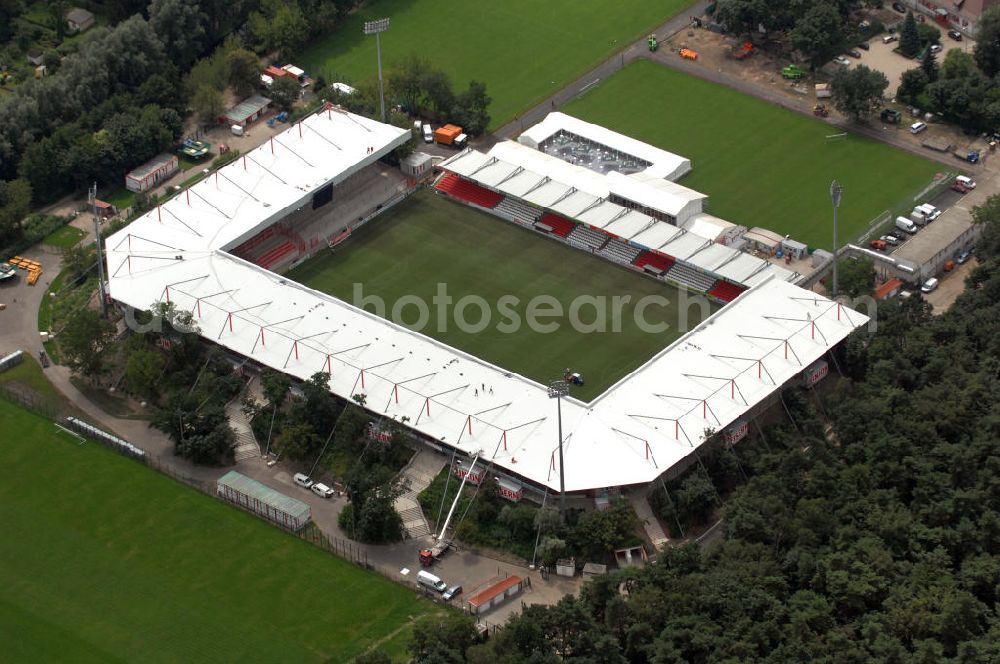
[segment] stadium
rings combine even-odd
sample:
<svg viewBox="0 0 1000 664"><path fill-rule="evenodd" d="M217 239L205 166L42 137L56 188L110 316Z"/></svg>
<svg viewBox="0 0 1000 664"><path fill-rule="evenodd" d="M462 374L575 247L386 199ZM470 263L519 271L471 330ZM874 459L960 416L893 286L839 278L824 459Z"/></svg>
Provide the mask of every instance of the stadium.
<svg viewBox="0 0 1000 664"><path fill-rule="evenodd" d="M662 285L705 293L724 307L673 339L588 402L570 395L562 399L560 417L542 377L529 378L281 275L331 247L350 252L351 236L383 213L425 192L383 158L411 139L410 132L327 106L151 211L106 240L109 295L120 304L142 309L164 302L191 312L201 337L264 366L304 379L318 372L329 372L329 390L346 400L364 394L363 405L377 416L393 419L438 451L491 464L490 471L522 487L528 496L561 491L590 498L613 488L650 484L684 466L714 431L735 439L784 386L796 380L868 318L796 285L801 275L737 249L741 228L706 213L706 197L675 182L691 169L689 160L556 112L514 141L501 142L485 154L469 148L442 162L434 190L450 200L519 227L536 242L566 245ZM563 473L558 458L560 434L563 442Z"/></svg>

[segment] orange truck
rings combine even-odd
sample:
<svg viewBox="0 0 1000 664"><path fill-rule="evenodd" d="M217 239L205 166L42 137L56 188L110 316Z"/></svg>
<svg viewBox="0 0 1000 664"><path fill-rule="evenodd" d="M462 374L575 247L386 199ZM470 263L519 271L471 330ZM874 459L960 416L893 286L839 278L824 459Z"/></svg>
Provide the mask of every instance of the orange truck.
<svg viewBox="0 0 1000 664"><path fill-rule="evenodd" d="M464 147L467 141L467 137L463 132L462 126L447 124L440 127L434 131L434 142L443 145L452 145L459 148Z"/></svg>

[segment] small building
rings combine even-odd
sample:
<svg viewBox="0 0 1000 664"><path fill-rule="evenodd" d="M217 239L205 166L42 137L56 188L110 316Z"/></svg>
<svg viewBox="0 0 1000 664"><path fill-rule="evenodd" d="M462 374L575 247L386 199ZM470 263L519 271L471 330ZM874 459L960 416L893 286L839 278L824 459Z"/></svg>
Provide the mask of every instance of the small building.
<svg viewBox="0 0 1000 664"><path fill-rule="evenodd" d="M34 66L39 66L43 64L44 56L44 52L40 49L36 48L32 48L27 51L26 56L28 63Z"/></svg>
<svg viewBox="0 0 1000 664"><path fill-rule="evenodd" d="M525 580L518 576L510 576L505 579L499 581L472 596L468 601L470 613L478 615L498 606L508 599L515 596L521 592L525 586Z"/></svg>
<svg viewBox="0 0 1000 664"><path fill-rule="evenodd" d="M401 161L400 168L404 175L414 178L419 179L433 172L433 163L431 155L421 152L414 152Z"/></svg>
<svg viewBox="0 0 1000 664"><path fill-rule="evenodd" d="M235 106L219 119L220 124L234 126L246 127L261 118L264 113L273 101L271 99L258 95L254 95L244 100Z"/></svg>
<svg viewBox="0 0 1000 664"><path fill-rule="evenodd" d="M93 13L85 9L77 7L70 10L66 15L66 19L69 30L76 33L83 32L93 26L95 22L95 17Z"/></svg>
<svg viewBox="0 0 1000 664"><path fill-rule="evenodd" d="M784 239L783 236L767 229L756 227L751 229L744 234L743 238L753 249L761 252L767 255L774 255Z"/></svg>
<svg viewBox="0 0 1000 664"><path fill-rule="evenodd" d="M179 169L178 156L164 153L157 156L128 173L125 178L126 189L136 192L144 192L150 190L161 182L173 176Z"/></svg>
<svg viewBox="0 0 1000 664"><path fill-rule="evenodd" d="M298 67L292 64L285 64L282 68L290 77L295 79L300 85L304 87L309 85L308 77L305 71Z"/></svg>
<svg viewBox="0 0 1000 664"><path fill-rule="evenodd" d="M311 511L308 504L279 492L261 483L235 471L230 471L217 480L217 493L220 498L248 510L277 525L297 532L311 520Z"/></svg>

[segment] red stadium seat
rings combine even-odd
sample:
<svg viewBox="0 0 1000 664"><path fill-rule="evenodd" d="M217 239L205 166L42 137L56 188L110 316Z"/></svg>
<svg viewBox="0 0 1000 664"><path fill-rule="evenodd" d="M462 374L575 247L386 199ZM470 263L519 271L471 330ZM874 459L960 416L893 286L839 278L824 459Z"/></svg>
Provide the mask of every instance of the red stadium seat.
<svg viewBox="0 0 1000 664"><path fill-rule="evenodd" d="M448 195L484 208L491 209L497 206L503 198L502 194L496 193L477 184L463 179L453 173L448 173L435 185L438 190Z"/></svg>
<svg viewBox="0 0 1000 664"><path fill-rule="evenodd" d="M674 264L675 259L671 256L652 251L646 251L639 255L632 264L641 269L650 268L649 271L658 274L665 273Z"/></svg>
<svg viewBox="0 0 1000 664"><path fill-rule="evenodd" d="M723 302L730 302L743 292L745 288L741 286L734 284L724 280L718 280L708 292L709 295Z"/></svg>

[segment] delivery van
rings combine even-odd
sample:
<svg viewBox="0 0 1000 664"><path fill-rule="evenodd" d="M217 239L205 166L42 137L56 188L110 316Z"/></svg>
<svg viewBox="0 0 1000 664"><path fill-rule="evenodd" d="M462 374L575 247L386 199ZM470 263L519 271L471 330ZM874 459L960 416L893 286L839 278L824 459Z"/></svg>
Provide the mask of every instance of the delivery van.
<svg viewBox="0 0 1000 664"><path fill-rule="evenodd" d="M434 590L440 593L444 592L448 588L447 584L438 577L428 572L420 570L417 575L417 582L418 584Z"/></svg>
<svg viewBox="0 0 1000 664"><path fill-rule="evenodd" d="M896 218L895 225L898 229L910 234L915 234L917 231L917 226L913 221L905 217L900 216Z"/></svg>
<svg viewBox="0 0 1000 664"><path fill-rule="evenodd" d="M430 124L424 123L422 130L424 143L433 143L434 139L434 133L432 129Z"/></svg>

